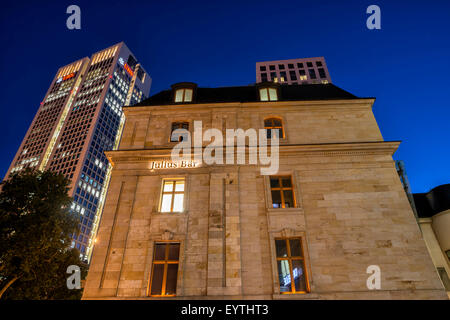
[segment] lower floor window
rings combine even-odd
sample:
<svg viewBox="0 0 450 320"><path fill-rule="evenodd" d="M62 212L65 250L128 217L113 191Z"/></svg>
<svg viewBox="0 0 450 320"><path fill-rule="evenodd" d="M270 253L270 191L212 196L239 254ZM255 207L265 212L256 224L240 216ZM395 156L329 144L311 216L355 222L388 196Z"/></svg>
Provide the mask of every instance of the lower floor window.
<svg viewBox="0 0 450 320"><path fill-rule="evenodd" d="M285 238L281 239L275 239L275 243L277 259L277 266L279 279L280 293L284 294L291 293L305 293L309 291L309 286L306 271L302 246L302 242L301 238Z"/></svg>
<svg viewBox="0 0 450 320"><path fill-rule="evenodd" d="M179 259L179 252L180 244L172 242L155 243L152 270L150 288L150 296L175 296L176 292L177 279Z"/></svg>

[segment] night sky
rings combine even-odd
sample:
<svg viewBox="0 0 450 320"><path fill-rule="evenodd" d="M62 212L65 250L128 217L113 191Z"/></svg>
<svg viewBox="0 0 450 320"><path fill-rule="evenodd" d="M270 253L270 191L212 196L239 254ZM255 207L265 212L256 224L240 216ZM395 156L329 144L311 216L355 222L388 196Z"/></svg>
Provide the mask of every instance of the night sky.
<svg viewBox="0 0 450 320"><path fill-rule="evenodd" d="M58 68L121 41L125 42L153 79L151 94L167 89L171 84L182 81L196 82L200 86L222 86L245 85L255 82L255 62L259 61L324 56L334 84L360 97L377 97L373 110L385 141L399 140L403 141L393 158L404 160L413 192L426 192L437 185L450 183L450 124L450 1L334 1L180 1L170 0L148 1L72 1L16 1L3 3L0 12L1 54L0 93L2 98L0 106L1 134L0 176L4 176ZM381 30L366 29L366 7L375 3L381 7ZM66 29L66 9L71 3L81 7L81 30Z"/></svg>

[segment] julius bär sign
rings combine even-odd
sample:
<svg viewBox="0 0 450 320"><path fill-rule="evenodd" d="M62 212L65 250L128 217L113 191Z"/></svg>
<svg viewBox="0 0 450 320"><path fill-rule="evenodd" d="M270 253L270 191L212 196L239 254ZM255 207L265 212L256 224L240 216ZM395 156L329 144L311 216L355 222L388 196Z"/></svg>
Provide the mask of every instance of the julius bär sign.
<svg viewBox="0 0 450 320"><path fill-rule="evenodd" d="M198 163L194 161L188 161L190 160L184 161L178 161L165 160L161 161L154 161L150 162L150 169L165 169L186 168L194 168L198 166Z"/></svg>

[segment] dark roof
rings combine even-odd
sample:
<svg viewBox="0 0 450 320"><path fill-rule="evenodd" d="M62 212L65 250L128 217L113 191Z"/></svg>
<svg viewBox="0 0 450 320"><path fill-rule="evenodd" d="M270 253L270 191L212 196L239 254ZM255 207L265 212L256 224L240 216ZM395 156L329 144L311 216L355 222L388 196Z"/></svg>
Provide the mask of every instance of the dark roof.
<svg viewBox="0 0 450 320"><path fill-rule="evenodd" d="M435 214L450 209L450 184L445 184L434 188L427 193L417 193L413 194L414 201L419 218L431 217Z"/></svg>
<svg viewBox="0 0 450 320"><path fill-rule="evenodd" d="M355 99L359 99L358 97L332 84L305 84L301 85L282 85L278 86L279 90L279 101L322 100ZM209 103L236 102L259 102L258 92L257 89L259 84L255 85L211 88L204 88L198 87L194 93L193 104ZM150 106L175 104L173 101L173 90L164 90L135 105L136 106Z"/></svg>

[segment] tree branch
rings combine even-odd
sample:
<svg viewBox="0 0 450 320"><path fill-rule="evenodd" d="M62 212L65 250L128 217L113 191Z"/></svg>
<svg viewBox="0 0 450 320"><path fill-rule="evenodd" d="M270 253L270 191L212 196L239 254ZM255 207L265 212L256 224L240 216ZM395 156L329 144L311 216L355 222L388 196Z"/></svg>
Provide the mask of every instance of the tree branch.
<svg viewBox="0 0 450 320"><path fill-rule="evenodd" d="M16 276L13 278L1 289L0 294L0 298L1 300L2 296L7 289L17 280L20 278L17 276Z"/></svg>

